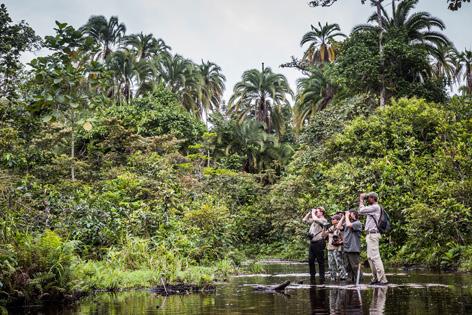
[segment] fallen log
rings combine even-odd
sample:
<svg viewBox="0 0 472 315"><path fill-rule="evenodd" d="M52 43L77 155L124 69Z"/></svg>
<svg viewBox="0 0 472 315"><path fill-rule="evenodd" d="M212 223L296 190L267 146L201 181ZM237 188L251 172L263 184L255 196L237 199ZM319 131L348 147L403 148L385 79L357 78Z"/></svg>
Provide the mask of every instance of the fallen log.
<svg viewBox="0 0 472 315"><path fill-rule="evenodd" d="M254 288L254 290L267 292L278 291L284 291L287 286L290 285L290 281L286 281L282 283L275 285L259 285Z"/></svg>

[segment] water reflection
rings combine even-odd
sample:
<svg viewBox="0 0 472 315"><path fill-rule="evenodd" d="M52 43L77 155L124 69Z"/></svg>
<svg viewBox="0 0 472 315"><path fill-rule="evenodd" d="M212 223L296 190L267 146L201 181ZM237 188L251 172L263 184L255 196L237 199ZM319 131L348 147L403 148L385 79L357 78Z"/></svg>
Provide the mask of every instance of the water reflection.
<svg viewBox="0 0 472 315"><path fill-rule="evenodd" d="M360 289L323 288L317 287L311 287L309 290L311 309L311 314L359 314L363 313L363 307L369 314L376 315L384 314L388 288L386 287L376 287L371 290L362 292ZM362 297L363 293L364 293L367 304L363 306ZM369 296L371 292L371 297Z"/></svg>
<svg viewBox="0 0 472 315"><path fill-rule="evenodd" d="M326 300L326 290L322 289L318 289L315 287L311 287L309 290L309 294L311 309L311 314L326 314L327 306L328 304Z"/></svg>
<svg viewBox="0 0 472 315"><path fill-rule="evenodd" d="M219 284L216 294L196 294L181 296L162 297L147 291L135 291L115 293L99 293L90 297L71 307L51 307L39 310L33 308L14 310L9 314L75 315L79 314L108 315L149 314L164 315L187 314L266 315L299 314L417 314L421 315L432 314L472 314L472 279L471 275L431 274L415 274L393 275L388 278L393 284L389 287L369 287L364 284L359 287L337 285L332 283L311 285L308 279L297 269L289 270L285 265L282 271L285 276L256 277L258 276L232 278L229 283ZM258 292L246 284L279 284L282 278L290 280L294 285L288 288L285 295L276 293Z"/></svg>
<svg viewBox="0 0 472 315"><path fill-rule="evenodd" d="M373 295L371 303L369 309L369 313L377 315L378 314L383 314L385 309L386 298L387 294L387 287L375 287L373 290Z"/></svg>

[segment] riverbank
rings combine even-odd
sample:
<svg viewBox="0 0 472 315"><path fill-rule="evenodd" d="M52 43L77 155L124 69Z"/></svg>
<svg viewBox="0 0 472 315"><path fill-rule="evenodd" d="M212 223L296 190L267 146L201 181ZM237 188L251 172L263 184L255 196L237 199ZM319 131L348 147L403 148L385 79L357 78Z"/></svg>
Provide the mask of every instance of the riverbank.
<svg viewBox="0 0 472 315"><path fill-rule="evenodd" d="M98 291L110 292L131 289L154 288L159 291L161 286L175 287L175 292L180 291L179 286L185 286L193 291L211 286L214 281L223 279L235 271L235 266L231 260L221 260L206 264L199 263L162 246L157 246L146 239L134 238L129 238L119 247L109 247L99 260L81 258L76 251L77 245L72 241L65 241L53 231L47 230L43 234L35 236L28 234L18 234L10 247L0 253L5 268L0 269L0 305L23 305L47 303L70 303L85 295Z"/></svg>
<svg viewBox="0 0 472 315"><path fill-rule="evenodd" d="M149 291L163 296L178 295L185 295L193 293L210 293L215 292L216 288L214 284L218 280L227 277L229 271L217 268L224 264L221 263L211 267L203 266L189 266L187 269L178 271L172 276L173 282L169 282L160 276L163 274L154 270L122 270L104 267L101 262L81 262L73 270L74 274L74 278L80 275L81 279L75 279L58 293L57 291L47 292L45 290L39 295L25 287L23 291L18 290L14 292L2 292L5 297L3 306L9 307L22 307L30 305L42 305L46 306L54 304L70 305L79 301L85 297L92 296L98 293L114 293L130 291ZM84 274L84 269L88 270ZM90 271L94 268L93 272Z"/></svg>

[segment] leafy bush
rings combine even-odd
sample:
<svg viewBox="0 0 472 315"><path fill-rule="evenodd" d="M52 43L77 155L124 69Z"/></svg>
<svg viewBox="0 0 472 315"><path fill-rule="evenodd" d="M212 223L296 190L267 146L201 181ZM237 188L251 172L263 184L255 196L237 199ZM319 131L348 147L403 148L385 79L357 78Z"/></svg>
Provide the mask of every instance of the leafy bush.
<svg viewBox="0 0 472 315"><path fill-rule="evenodd" d="M7 244L2 244L0 250L0 277L2 285L1 291L3 302L10 303L29 303L36 300L49 300L62 299L64 295L69 293L72 285L72 266L75 258L74 253L74 242L64 242L54 231L46 230L43 234L35 237L29 234L17 234L13 240Z"/></svg>
<svg viewBox="0 0 472 315"><path fill-rule="evenodd" d="M332 101L331 105L325 109L316 113L307 126L303 130L299 138L301 143L313 146L320 144L335 134L341 132L348 122L359 116L366 117L374 111L377 106L378 102L372 95L366 94L362 94L351 97L345 97L341 96Z"/></svg>
<svg viewBox="0 0 472 315"><path fill-rule="evenodd" d="M200 285L209 283L219 276L224 276L233 270L232 264L225 260L220 261L209 266L199 266L191 265L187 259L176 256L174 251L168 249L162 244L157 244L147 239L128 237L122 246L109 249L103 260L95 261L78 261L74 267L75 289L82 291L87 291L97 289L110 290L128 288L137 288L150 287L167 283L188 283Z"/></svg>

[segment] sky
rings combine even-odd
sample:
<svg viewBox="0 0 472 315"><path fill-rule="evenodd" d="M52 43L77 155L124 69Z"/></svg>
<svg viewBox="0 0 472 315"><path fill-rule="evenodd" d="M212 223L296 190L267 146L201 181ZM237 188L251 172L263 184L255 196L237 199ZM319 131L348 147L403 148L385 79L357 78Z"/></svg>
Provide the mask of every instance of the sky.
<svg viewBox="0 0 472 315"><path fill-rule="evenodd" d="M150 33L163 40L172 48L172 52L180 54L197 62L209 60L221 66L227 79L225 99L229 98L235 83L239 81L243 71L254 68L261 68L262 61L276 72L283 73L288 79L292 89L296 89L296 81L301 75L297 70L278 67L281 64L290 61L291 56L299 57L304 53L299 43L304 33L310 30L310 24L325 23L338 23L344 33L348 34L355 25L364 23L374 9L368 5L362 5L360 0L340 0L329 8L310 8L307 0L121 0L2 0L14 21L24 20L30 24L40 36L52 35L55 21L66 22L76 27L83 25L91 15L118 16L120 21L125 23L128 34L141 32ZM472 49L472 4L464 4L463 9L455 13L447 10L446 0L420 0L418 10L427 11L443 20L448 28L444 32L455 44L459 50ZM24 61L31 59L35 55L27 54ZM392 0L385 0L386 5Z"/></svg>

